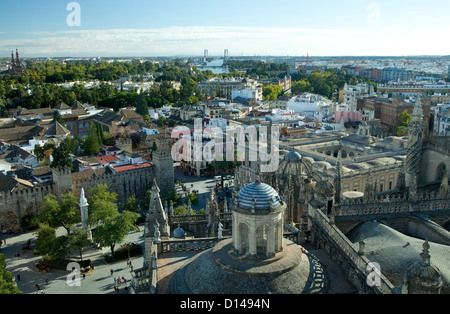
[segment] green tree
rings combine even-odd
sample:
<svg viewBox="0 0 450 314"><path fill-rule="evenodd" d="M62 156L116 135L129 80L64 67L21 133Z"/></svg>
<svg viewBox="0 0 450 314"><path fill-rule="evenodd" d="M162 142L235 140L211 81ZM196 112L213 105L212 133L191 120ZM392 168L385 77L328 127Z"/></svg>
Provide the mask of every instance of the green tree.
<svg viewBox="0 0 450 314"><path fill-rule="evenodd" d="M176 206L180 204L181 203L181 199L180 195L175 191L177 190L172 190L168 192L167 200L168 202L172 201L174 206Z"/></svg>
<svg viewBox="0 0 450 314"><path fill-rule="evenodd" d="M403 126L399 126L396 131L396 135L400 137L408 136L408 128Z"/></svg>
<svg viewBox="0 0 450 314"><path fill-rule="evenodd" d="M134 196L130 196L124 206L124 208L125 210L133 212L138 213L140 212L141 208L136 199L136 196L132 195Z"/></svg>
<svg viewBox="0 0 450 314"><path fill-rule="evenodd" d="M71 152L69 146L68 148L68 143L63 141L64 142L61 142L59 146L53 150L52 156L54 161L50 164L51 168L61 169L66 167L70 169L71 170L73 170L73 163L71 158L70 157Z"/></svg>
<svg viewBox="0 0 450 314"><path fill-rule="evenodd" d="M145 211L148 211L151 199L151 191L149 190L148 189L145 195L144 208Z"/></svg>
<svg viewBox="0 0 450 314"><path fill-rule="evenodd" d="M398 115L399 119L399 125L397 129L396 130L396 135L399 136L403 137L404 136L408 136L408 129L409 123L412 117L408 112L409 111L405 110Z"/></svg>
<svg viewBox="0 0 450 314"><path fill-rule="evenodd" d="M189 214L187 207L187 205L182 205L184 206L179 206L174 209L174 215L177 216L185 216ZM191 215L195 214L195 210L191 209Z"/></svg>
<svg viewBox="0 0 450 314"><path fill-rule="evenodd" d="M37 236L36 245L35 243L36 248L39 252L39 254L43 255L54 256L55 251L56 239L56 232L55 228L52 227L47 224L43 223L45 224L40 224L39 228L37 231Z"/></svg>
<svg viewBox="0 0 450 314"><path fill-rule="evenodd" d="M88 238L88 233L86 230L78 229L80 228L75 228L68 238L68 244L71 249L75 250L79 253L81 262L83 259L83 250L91 245L91 243Z"/></svg>
<svg viewBox="0 0 450 314"><path fill-rule="evenodd" d="M137 113L144 117L149 114L149 106L148 108L147 98L144 92L141 92L138 97L137 103L136 106L136 113Z"/></svg>
<svg viewBox="0 0 450 314"><path fill-rule="evenodd" d="M18 289L17 285L13 283L14 276L11 272L7 271L6 270L6 265L5 258L3 254L0 254L0 295L15 294L22 294L22 292Z"/></svg>
<svg viewBox="0 0 450 314"><path fill-rule="evenodd" d="M89 198L89 222L91 226L95 226L95 230L93 232L93 237L94 241L102 246L106 246L110 247L113 258L115 245L123 241L125 236L132 231L136 229L134 225L140 214L126 210L119 214L117 203L117 194L110 192L106 184L100 184L91 190L91 194Z"/></svg>
<svg viewBox="0 0 450 314"><path fill-rule="evenodd" d="M189 201L190 201L193 206L197 206L199 204L199 200L195 193L188 193L185 202L187 205Z"/></svg>
<svg viewBox="0 0 450 314"><path fill-rule="evenodd" d="M50 227L54 228L63 227L69 235L73 225L80 222L80 215L79 210L78 203L74 195L70 192L62 196L62 200L58 202L58 201L55 195L50 194L45 197L42 206L42 210L39 216L41 221L48 224Z"/></svg>
<svg viewBox="0 0 450 314"><path fill-rule="evenodd" d="M126 235L135 230L136 230L135 224L140 215L129 211L124 211L120 214L117 212L116 214L106 217L103 221L101 225L97 226L93 233L93 237L94 241L102 246L106 247L110 247L113 259L115 255L115 246L120 243L124 241Z"/></svg>
<svg viewBox="0 0 450 314"><path fill-rule="evenodd" d="M275 85L270 85L263 88L263 96L264 100L273 101L277 99L283 93L283 89L281 86Z"/></svg>
<svg viewBox="0 0 450 314"><path fill-rule="evenodd" d="M64 119L63 118L59 112L60 111L55 110L53 114L53 123L56 122L61 123L59 124L64 125L65 123Z"/></svg>
<svg viewBox="0 0 450 314"><path fill-rule="evenodd" d="M95 124L96 123L92 123L88 131L88 135L87 136L84 140L84 145L83 154L86 156L94 156L98 154L100 149L100 140L98 136L98 130Z"/></svg>
<svg viewBox="0 0 450 314"><path fill-rule="evenodd" d="M293 82L292 84L291 91L293 95L297 95L301 93L307 92L311 92L312 86L311 88L311 84L308 81L304 80L300 80L302 81Z"/></svg>
<svg viewBox="0 0 450 314"><path fill-rule="evenodd" d="M409 111L405 110L398 115L399 119L399 126L408 127L409 125L409 123L412 117L408 112Z"/></svg>

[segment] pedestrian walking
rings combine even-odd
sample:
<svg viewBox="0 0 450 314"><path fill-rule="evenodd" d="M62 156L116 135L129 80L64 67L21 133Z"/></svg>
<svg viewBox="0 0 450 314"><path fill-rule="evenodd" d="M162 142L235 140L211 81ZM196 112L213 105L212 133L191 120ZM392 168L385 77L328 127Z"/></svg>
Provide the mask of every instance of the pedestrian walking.
<svg viewBox="0 0 450 314"><path fill-rule="evenodd" d="M111 276L114 274L114 270L112 269L110 270Z"/></svg>
<svg viewBox="0 0 450 314"><path fill-rule="evenodd" d="M20 281L20 277L21 278L19 273L18 275L17 273L17 280Z"/></svg>

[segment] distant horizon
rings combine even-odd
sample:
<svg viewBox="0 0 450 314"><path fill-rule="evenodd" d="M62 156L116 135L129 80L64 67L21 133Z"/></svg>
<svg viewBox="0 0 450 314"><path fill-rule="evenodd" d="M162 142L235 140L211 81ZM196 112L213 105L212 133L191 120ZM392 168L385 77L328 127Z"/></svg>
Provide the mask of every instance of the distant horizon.
<svg viewBox="0 0 450 314"><path fill-rule="evenodd" d="M117 59L121 58L125 59L136 58L202 58L205 56L200 54L196 55L192 54L188 55L175 54L175 55L128 55L116 56L112 55L108 56L88 55L74 55L46 56L42 55L28 56L24 56L19 48L18 48L20 56L23 59L50 58L58 59L67 58L79 59L88 58ZM327 55L319 56L309 55L310 59L319 58L394 58L450 58L450 55L434 55L431 54L427 55ZM280 58L304 58L308 55L274 55L268 54L262 55L229 55L228 58L267 58L271 57ZM217 59L224 58L223 54L211 54L207 57ZM11 58L11 53L7 56L0 56L0 58L5 59ZM17 50L14 49L14 55Z"/></svg>
<svg viewBox="0 0 450 314"><path fill-rule="evenodd" d="M67 56L78 57L135 57L142 56L153 57L162 56L169 57L181 55L202 56L204 50L209 50L210 55L223 55L224 49L228 49L231 56L321 56L364 56L368 57L385 56L447 56L450 50L450 42L446 40L450 31L448 16L450 0L399 0L395 1L381 0L376 1L347 0L341 1L323 0L314 2L303 0L230 0L226 2L215 0L173 0L169 1L153 0L106 0L86 1L38 0L34 1L16 0L3 2L0 14L0 56L10 57L11 50L19 49L24 57L35 57L50 56L54 58Z"/></svg>

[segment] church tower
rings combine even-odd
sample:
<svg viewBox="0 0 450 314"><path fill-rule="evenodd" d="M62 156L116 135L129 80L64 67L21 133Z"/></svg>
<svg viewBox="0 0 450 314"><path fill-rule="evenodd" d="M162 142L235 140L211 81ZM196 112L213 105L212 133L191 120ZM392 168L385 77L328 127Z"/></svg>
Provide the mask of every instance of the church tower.
<svg viewBox="0 0 450 314"><path fill-rule="evenodd" d="M16 66L20 68L21 66L20 58L19 56L19 52L17 48L16 50Z"/></svg>
<svg viewBox="0 0 450 314"><path fill-rule="evenodd" d="M408 130L408 136L406 162L406 176L405 178L406 182L406 186L411 186L415 177L418 177L421 159L421 155L423 142L424 131L423 112L420 97L417 97L417 100L415 104Z"/></svg>

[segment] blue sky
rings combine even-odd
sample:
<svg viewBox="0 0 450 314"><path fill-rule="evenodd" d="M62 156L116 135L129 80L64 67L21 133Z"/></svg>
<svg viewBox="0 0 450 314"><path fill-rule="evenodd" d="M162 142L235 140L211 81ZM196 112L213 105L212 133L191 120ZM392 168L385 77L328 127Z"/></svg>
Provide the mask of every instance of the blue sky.
<svg viewBox="0 0 450 314"><path fill-rule="evenodd" d="M23 56L120 56L201 55L204 49L208 49L211 55L220 55L226 47L232 55L351 55L404 55L427 54L450 54L450 44L447 37L450 32L450 0L407 0L385 1L343 0L339 1L321 0L312 1L296 0L229 0L225 1L213 0L120 0L79 0L81 26L68 26L67 21L69 0L0 0L0 56L9 56L11 49L19 48Z"/></svg>

